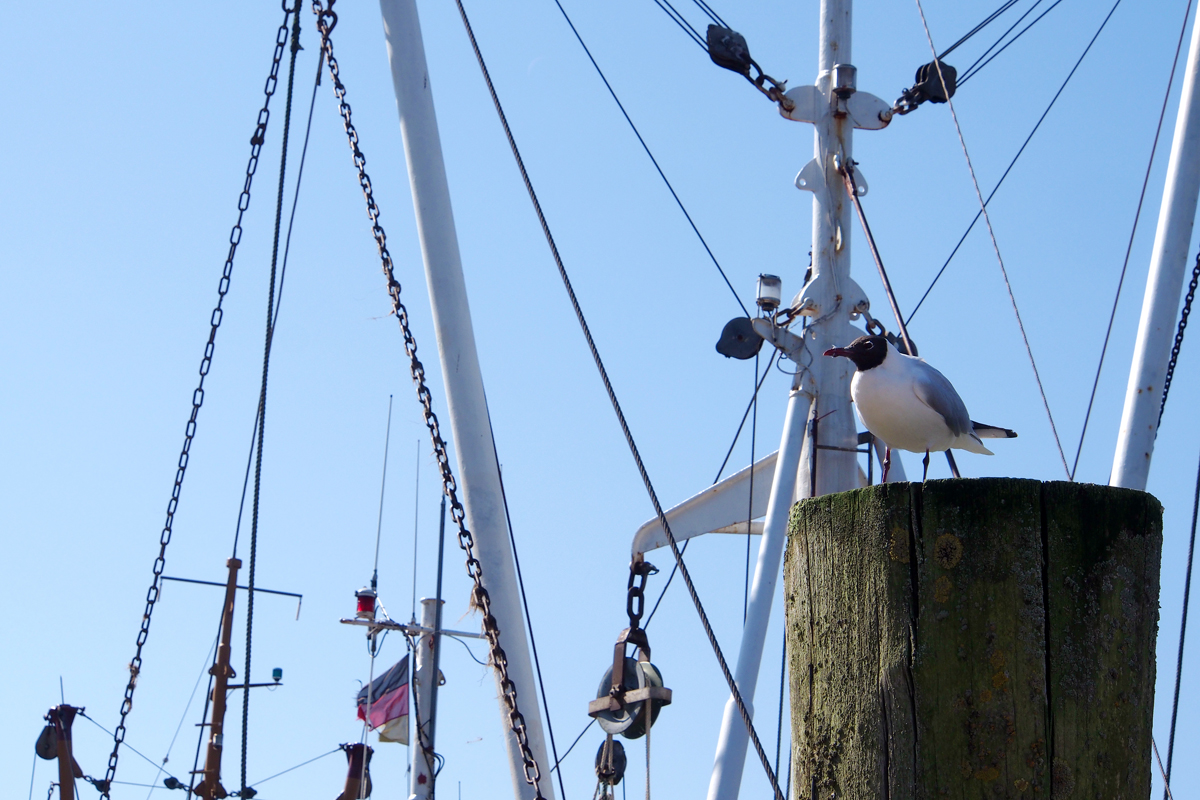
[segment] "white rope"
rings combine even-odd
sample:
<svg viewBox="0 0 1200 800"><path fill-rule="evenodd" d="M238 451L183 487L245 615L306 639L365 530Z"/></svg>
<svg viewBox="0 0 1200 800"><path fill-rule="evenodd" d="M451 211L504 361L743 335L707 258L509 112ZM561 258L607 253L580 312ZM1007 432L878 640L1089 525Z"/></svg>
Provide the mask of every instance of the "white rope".
<svg viewBox="0 0 1200 800"><path fill-rule="evenodd" d="M1025 348L1027 352L1061 460L1068 479L1073 480L1061 441L1057 431L1028 337L1022 321L1012 288L998 245L983 196L974 170L952 99L947 101L961 146L964 153L974 189L980 204L983 216L1014 312ZM920 0L915 0L925 33L934 58L934 65L944 86L948 85L942 75L942 70Z"/></svg>

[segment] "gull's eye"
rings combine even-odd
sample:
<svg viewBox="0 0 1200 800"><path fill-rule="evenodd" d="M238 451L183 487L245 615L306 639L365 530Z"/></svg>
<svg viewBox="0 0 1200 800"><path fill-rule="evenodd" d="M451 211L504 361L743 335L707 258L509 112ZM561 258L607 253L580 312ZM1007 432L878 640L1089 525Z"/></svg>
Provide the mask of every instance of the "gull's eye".
<svg viewBox="0 0 1200 800"><path fill-rule="evenodd" d="M873 340L869 340L865 343L864 347L869 350L874 348L875 347L875 343Z"/></svg>

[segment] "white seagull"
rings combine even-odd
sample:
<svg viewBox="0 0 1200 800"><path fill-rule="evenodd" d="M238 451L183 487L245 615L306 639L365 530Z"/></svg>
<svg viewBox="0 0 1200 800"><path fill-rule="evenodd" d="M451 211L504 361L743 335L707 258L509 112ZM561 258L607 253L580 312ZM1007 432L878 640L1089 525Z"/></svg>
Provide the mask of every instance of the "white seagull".
<svg viewBox="0 0 1200 800"><path fill-rule="evenodd" d="M892 448L925 454L923 480L927 474L930 452L962 449L981 454L994 455L982 443L981 438L1014 438L1018 435L1011 430L972 421L962 400L948 379L922 359L900 353L884 336L861 336L844 348L830 348L823 355L848 357L857 367L851 383L851 396L867 429L886 444L882 481L886 482Z"/></svg>

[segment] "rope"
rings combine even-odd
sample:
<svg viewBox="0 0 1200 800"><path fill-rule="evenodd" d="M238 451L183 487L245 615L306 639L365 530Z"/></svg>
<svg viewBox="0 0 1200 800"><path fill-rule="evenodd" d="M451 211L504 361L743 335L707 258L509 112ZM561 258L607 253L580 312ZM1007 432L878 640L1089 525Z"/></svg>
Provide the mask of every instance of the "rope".
<svg viewBox="0 0 1200 800"><path fill-rule="evenodd" d="M848 194L855 208L866 237L872 256L880 275L883 286L907 351L907 355L915 355L916 351L908 335L907 329L903 316L900 312L898 304L864 211L853 174L853 163L846 163L841 169Z"/></svg>
<svg viewBox="0 0 1200 800"><path fill-rule="evenodd" d="M1170 790L1167 775L1163 773L1161 758L1160 758L1156 743L1153 737L1151 737L1156 760L1159 768L1160 774L1164 780L1164 785L1165 797L1169 800L1173 800Z"/></svg>
<svg viewBox="0 0 1200 800"><path fill-rule="evenodd" d="M275 296L280 234L282 221L287 157L296 60L299 49L300 17L299 12L301 0L296 0L293 8L289 9L285 0L281 5L293 18L277 198L268 294L262 375L258 411L258 425L247 589L246 639L243 678L244 689L242 699L240 783L242 795L247 787L246 774L248 747L248 726L251 674L256 554L259 517L262 462L265 428L265 416L270 355L274 328Z"/></svg>
<svg viewBox="0 0 1200 800"><path fill-rule="evenodd" d="M1196 490L1194 500L1193 513L1184 586L1184 593L1179 642L1168 748L1167 767L1163 782L1168 783L1171 773L1180 689L1183 661L1193 561L1196 540L1197 520L1200 515L1200 464L1198 464Z"/></svg>
<svg viewBox="0 0 1200 800"><path fill-rule="evenodd" d="M516 162L571 303L635 463L656 513L665 531L675 559L713 651L774 792L778 800L784 799L765 752L755 730L748 710L724 657L687 569L682 560L681 554L633 438L560 256L487 69L461 0L455 0L473 49Z"/></svg>
<svg viewBox="0 0 1200 800"><path fill-rule="evenodd" d="M1034 375L1064 469L1070 480L1071 475L1040 376L1015 298L986 207L961 129L952 99L947 101L958 137L963 150L974 189L981 206L981 210L1016 318L1021 335ZM930 47L936 58L936 52L920 0L915 0ZM940 80L945 81L942 76L940 63L935 61ZM1105 21L1112 15L1121 0L1117 0Z"/></svg>
<svg viewBox="0 0 1200 800"><path fill-rule="evenodd" d="M1143 205L1173 83L1192 5L1192 0L1188 0L1161 110L1140 194L1111 312L1081 433L1080 440L1071 474L1073 479L1077 468L1097 390L1100 377L1114 323L1120 297L1130 258L1131 252Z"/></svg>
<svg viewBox="0 0 1200 800"><path fill-rule="evenodd" d="M1021 156L1046 117L1055 104L1087 54L1098 35L1098 30L1077 61L1005 170L987 198L985 205L990 202ZM981 210L975 216L930 284L906 320L906 324L911 324L912 320L956 254L975 225L982 216ZM1102 24L1100 30L1104 29Z"/></svg>
<svg viewBox="0 0 1200 800"><path fill-rule="evenodd" d="M672 196L741 309L746 316L750 316L749 312L690 215L657 161L606 77L559 0L554 0L564 18L603 82ZM461 10L461 0L456 0ZM484 64L480 55L480 65ZM487 79L490 87L490 78ZM496 99L498 110L499 105Z"/></svg>

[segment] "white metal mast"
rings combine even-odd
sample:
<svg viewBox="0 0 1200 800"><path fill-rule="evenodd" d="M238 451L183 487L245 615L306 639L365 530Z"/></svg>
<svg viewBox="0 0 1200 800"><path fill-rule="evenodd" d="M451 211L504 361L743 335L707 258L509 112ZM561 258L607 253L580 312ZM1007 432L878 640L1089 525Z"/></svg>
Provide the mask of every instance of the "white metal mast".
<svg viewBox="0 0 1200 800"><path fill-rule="evenodd" d="M1162 202L1114 460L1110 485L1145 490L1157 431L1163 385L1173 341L1175 317L1184 280L1200 190L1200 98L1196 97L1200 76L1200 19L1199 15L1194 24Z"/></svg>
<svg viewBox="0 0 1200 800"><path fill-rule="evenodd" d="M473 534L485 586L491 598L491 609L501 631L510 679L515 683L530 748L541 772L541 793L548 800L554 799L541 717L504 508L493 437L487 411L424 50L415 0L381 0L381 8L430 299L468 523ZM533 789L525 780L520 748L508 724L502 689L497 685L502 719L515 796L521 800L534 798Z"/></svg>
<svg viewBox="0 0 1200 800"><path fill-rule="evenodd" d="M798 370L791 392L735 674L736 683L751 713L792 500L859 488L857 424L849 393L854 366L845 359L824 358L825 349L844 345L863 333L850 322L869 307L866 294L850 277L850 243L854 211L839 169L852 163L852 128L879 129L890 121L890 105L872 95L856 92L856 73L851 64L851 0L821 0L817 83L786 92L795 108L780 111L787 118L815 125L814 159L797 176L797 187L813 193L812 275L793 306L809 317L809 324L800 335L778 328L765 317L753 321L756 330L793 360ZM749 736L731 697L725 708L708 796L709 800L733 800L739 793ZM892 480L905 479L899 464L893 467ZM815 475L809 472L809 463L815 463ZM816 446L815 460L807 451Z"/></svg>

